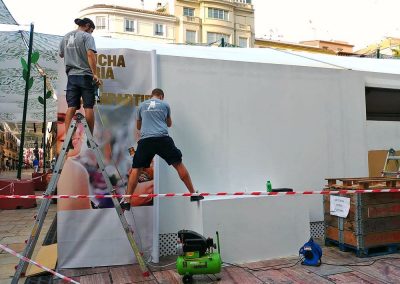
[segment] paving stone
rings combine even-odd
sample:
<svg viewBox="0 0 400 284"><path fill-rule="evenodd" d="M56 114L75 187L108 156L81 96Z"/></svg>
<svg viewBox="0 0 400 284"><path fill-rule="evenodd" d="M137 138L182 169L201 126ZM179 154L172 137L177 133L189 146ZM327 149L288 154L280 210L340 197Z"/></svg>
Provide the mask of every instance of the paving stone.
<svg viewBox="0 0 400 284"><path fill-rule="evenodd" d="M12 280L11 278L3 279L0 278L0 284L10 284Z"/></svg>
<svg viewBox="0 0 400 284"><path fill-rule="evenodd" d="M17 264L2 264L4 265L0 265L0 279L8 279L11 275L11 278L14 274L15 270L15 265Z"/></svg>
<svg viewBox="0 0 400 284"><path fill-rule="evenodd" d="M0 257L0 265L7 264L13 264L17 262L19 260L16 257L9 254L1 254Z"/></svg>
<svg viewBox="0 0 400 284"><path fill-rule="evenodd" d="M7 244L8 247L13 250L17 252L18 253L22 252L24 249L26 245L25 243L14 243L10 244Z"/></svg>
<svg viewBox="0 0 400 284"><path fill-rule="evenodd" d="M16 225L10 224L0 224L0 231L5 231L12 230L15 226Z"/></svg>
<svg viewBox="0 0 400 284"><path fill-rule="evenodd" d="M4 244L19 243L24 243L26 239L26 237L24 236L14 236L12 237L6 237L2 239L3 244L6 243Z"/></svg>

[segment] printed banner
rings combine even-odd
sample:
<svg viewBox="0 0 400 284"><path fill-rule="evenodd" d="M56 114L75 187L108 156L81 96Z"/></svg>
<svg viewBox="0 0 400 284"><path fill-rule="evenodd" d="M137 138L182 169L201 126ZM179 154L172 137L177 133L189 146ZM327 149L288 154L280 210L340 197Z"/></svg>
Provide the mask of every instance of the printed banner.
<svg viewBox="0 0 400 284"><path fill-rule="evenodd" d="M136 107L143 101L148 98L153 85L152 78L152 66L151 53L127 49L103 49L98 51L97 58L98 65L97 70L103 84L100 88L95 109L95 122L94 137L101 150L107 173L114 187L121 194L125 193L132 162L132 158L128 149L136 146L140 134L136 127ZM115 210L111 199L93 199L58 200L58 263L61 268L70 268L117 265L132 263L136 260ZM94 151L87 147L87 141L82 125L78 125L72 140L73 150L70 150L57 186L58 194L86 194L107 195L108 191L104 178L98 167ZM135 234L135 238L145 257L149 257L152 253L153 241L153 219L154 213L153 202L152 198L132 200L132 210L124 213ZM66 108L65 90L67 78L64 73L59 83L58 134L58 153L66 134L64 124ZM154 170L152 166L142 172L135 193L154 193ZM79 111L84 114L82 107Z"/></svg>

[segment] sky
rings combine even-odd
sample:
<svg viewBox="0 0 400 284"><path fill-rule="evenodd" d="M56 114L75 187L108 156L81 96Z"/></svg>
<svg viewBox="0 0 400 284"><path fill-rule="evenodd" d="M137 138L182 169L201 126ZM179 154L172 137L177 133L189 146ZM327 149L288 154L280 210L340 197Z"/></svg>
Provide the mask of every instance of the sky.
<svg viewBox="0 0 400 284"><path fill-rule="evenodd" d="M326 40L336 40L345 41L355 45L355 50L365 47L369 44L378 42L386 36L400 37L400 22L399 18L400 0L338 0L334 1L320 0L252 0L255 11L255 33L257 38L262 38L292 42L317 39ZM95 4L110 4L141 7L141 1L137 0L9 0L3 0L19 24L24 25L34 22L36 31L46 33L63 35L75 27L73 21L79 14L80 9ZM145 9L154 9L157 2L165 2L165 0L144 0Z"/></svg>

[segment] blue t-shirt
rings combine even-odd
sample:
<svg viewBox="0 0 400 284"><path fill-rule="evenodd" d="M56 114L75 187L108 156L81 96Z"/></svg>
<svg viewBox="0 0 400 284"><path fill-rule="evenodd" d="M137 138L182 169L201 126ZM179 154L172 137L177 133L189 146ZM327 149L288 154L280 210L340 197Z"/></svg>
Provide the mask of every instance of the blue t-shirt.
<svg viewBox="0 0 400 284"><path fill-rule="evenodd" d="M152 137L159 137L168 136L168 127L166 121L171 115L170 107L167 103L160 99L152 98L141 103L138 109L137 114L137 120L142 120L141 131L141 139Z"/></svg>
<svg viewBox="0 0 400 284"><path fill-rule="evenodd" d="M36 159L34 160L33 161L33 166L38 166L39 165L39 161Z"/></svg>

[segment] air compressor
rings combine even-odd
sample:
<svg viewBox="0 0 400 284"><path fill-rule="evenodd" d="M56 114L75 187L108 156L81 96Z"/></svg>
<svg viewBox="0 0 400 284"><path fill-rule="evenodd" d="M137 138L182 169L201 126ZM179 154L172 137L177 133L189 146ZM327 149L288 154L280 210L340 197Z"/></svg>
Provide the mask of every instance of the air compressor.
<svg viewBox="0 0 400 284"><path fill-rule="evenodd" d="M221 271L222 263L220 252L219 236L217 231L216 233L217 239L217 246L214 242L212 238L206 238L198 233L190 230L180 230L178 233L178 238L177 251L178 257L176 263L177 272L183 276L182 283L192 283L193 279L193 275L206 274L216 274ZM213 251L218 248L217 252Z"/></svg>

